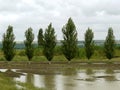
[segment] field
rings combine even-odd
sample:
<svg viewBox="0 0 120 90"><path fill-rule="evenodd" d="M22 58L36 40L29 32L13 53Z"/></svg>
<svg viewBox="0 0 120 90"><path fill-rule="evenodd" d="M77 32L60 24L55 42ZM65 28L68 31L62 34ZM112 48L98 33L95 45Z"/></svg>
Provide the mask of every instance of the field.
<svg viewBox="0 0 120 90"><path fill-rule="evenodd" d="M78 43L79 49L77 54L75 58L70 61L72 62L76 61L83 62L92 62L96 61L94 62L98 61L96 62L104 61L108 61L108 60L105 56L104 52L103 51L104 49L103 48L104 40L95 40L95 50L94 54L89 61L87 59L85 55L86 54L84 48L84 41L78 41ZM24 49L25 47L23 42L17 42L15 47L16 51L16 54L12 61L28 61L26 54L25 56L25 51ZM60 45L61 47L61 42L59 41L57 41L57 46L55 48L55 52L54 52L55 54L54 59L53 57L52 62L58 61L59 62L66 62L67 60L62 53L61 49ZM47 60L44 56L42 52L43 49L42 48L38 48L37 44L38 43L34 42L35 52L34 51L34 56L32 60L33 61L47 62ZM116 45L114 58L110 61L120 61L120 43L117 39L116 41ZM6 61L3 55L3 53L1 49L0 51L0 61ZM2 48L2 44L0 41L0 49Z"/></svg>
<svg viewBox="0 0 120 90"><path fill-rule="evenodd" d="M60 74L60 76L62 71L66 75L70 75L68 74L74 75L74 73L78 68L78 70L81 69L89 68L90 69L98 69L98 70L102 68L103 69L120 69L120 52L119 48L116 48L115 51L115 56L113 59L109 60L106 58L103 52L103 48L101 47L95 47L95 52L91 59L89 60L86 59L84 48L79 48L79 51L75 58L70 61L72 62L68 62L68 61L64 56L61 51L59 46L58 45L55 49L55 55L52 61L51 60L51 64L49 64L48 60L45 58L42 52L42 49L40 48L36 48L35 50L33 59L30 61L28 61L28 59L25 53L24 49L18 49L16 50L16 54L12 61L9 62L5 60L4 55L1 49L0 52L0 69L19 69L24 72L29 73L40 75L53 75ZM47 90L49 89L42 88L38 88L34 86L34 85L30 83L26 83L18 82L14 81L13 78L9 78L16 75L19 73L17 73L5 72L5 73L0 73L0 82L3 82L1 83L0 84L1 90ZM18 85L25 88L20 89L15 86ZM74 72L72 73L64 72L66 71L72 71L73 68L74 70ZM6 76L6 73L8 73L7 74L9 77Z"/></svg>
<svg viewBox="0 0 120 90"><path fill-rule="evenodd" d="M82 62L94 62L109 61L107 58L106 57L103 51L103 47L99 46L96 46L95 49L94 53L90 60L87 60L86 55L85 57L85 52L84 48L79 48L78 52L75 58L70 61L73 62L77 61ZM64 56L61 51L61 47L59 46L58 45L55 49L55 53L54 51L55 54L53 60L52 58L52 62L57 62L55 61L60 62L67 62L67 60ZM42 49L43 48L35 48L34 54L34 58L33 56L32 61L34 61L47 62L47 60L43 54ZM23 49L16 49L16 54L12 61L28 61L27 56L25 54L25 50ZM111 61L120 61L120 48L118 47L115 48L115 53L114 58L110 60ZM1 49L0 52L0 61L6 61L4 57L4 55Z"/></svg>

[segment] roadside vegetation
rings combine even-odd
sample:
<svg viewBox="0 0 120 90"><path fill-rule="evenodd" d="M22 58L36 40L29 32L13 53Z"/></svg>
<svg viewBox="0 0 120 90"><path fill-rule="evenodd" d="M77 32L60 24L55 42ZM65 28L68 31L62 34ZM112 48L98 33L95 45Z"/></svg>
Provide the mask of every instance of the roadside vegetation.
<svg viewBox="0 0 120 90"><path fill-rule="evenodd" d="M108 34L104 43L104 51L106 56L109 60L113 58L114 57L114 53L115 43L115 39L112 28L109 28L108 30Z"/></svg>
<svg viewBox="0 0 120 90"><path fill-rule="evenodd" d="M37 46L34 46L33 42L34 38L34 33L32 32L32 28L28 28L25 33L25 41L24 39L25 48L23 49L15 49L15 44L16 44L12 26L8 26L8 28L3 36L2 44L2 48L0 51L0 61L23 61L46 61L60 61L58 62L67 61L74 61L84 62L103 61L110 60L115 61L119 61L120 57L120 47L115 45L115 38L112 27L108 29L108 35L107 35L103 46L99 46L95 45L94 40L94 32L92 32L92 29L88 28L88 30L86 30L86 32L84 36L85 37L84 46L82 47L78 46L77 43L78 42L77 35L77 31L74 23L72 19L73 18L69 18L67 23L63 26L62 30L61 30L63 34L63 40L61 40L61 45L57 45L56 42L57 41L54 28L50 22L49 26L45 29L45 31L43 34L43 30L41 27L38 31L37 42L38 42Z"/></svg>
<svg viewBox="0 0 120 90"><path fill-rule="evenodd" d="M54 56L54 49L56 45L56 37L54 29L52 26L51 22L48 26L48 29L47 27L43 38L43 53L45 57L46 57L50 64L51 59L52 60Z"/></svg>
<svg viewBox="0 0 120 90"><path fill-rule="evenodd" d="M100 61L107 61L110 59L107 59L105 54L104 51L104 47L102 46L103 47L99 46L95 46L94 54L92 55L90 60L89 61L89 62ZM36 47L34 51L34 57L30 60L33 61L44 62L48 62L47 58L44 56L43 52L43 48L41 49L42 48L38 48ZM61 62L66 62L68 61L64 56L62 53L60 46L56 46L54 52L55 54L53 60L52 58L52 62L56 62L54 61ZM88 62L88 60L85 53L85 48L78 48L78 52L79 51L76 55L75 58L72 59L71 62L77 61L82 62ZM16 49L16 54L13 59L12 61L28 61L28 59L25 53L25 50L23 49L18 49L17 51ZM114 56L110 61L120 61L119 58L120 60L120 51L119 47L115 47ZM2 50L0 50L0 61L6 61L6 60L4 56L4 54Z"/></svg>
<svg viewBox="0 0 120 90"><path fill-rule="evenodd" d="M85 43L84 47L85 45L86 56L88 59L89 60L94 53L94 40L93 42L94 35L91 29L89 27L85 34L85 41L84 45Z"/></svg>
<svg viewBox="0 0 120 90"><path fill-rule="evenodd" d="M14 42L15 38L13 31L13 27L12 26L8 26L8 30L7 28L6 33L4 33L2 42L3 46L2 51L3 49L4 55L4 56L6 59L6 60L10 61L14 58L15 54L15 46L16 42L15 41Z"/></svg>
<svg viewBox="0 0 120 90"><path fill-rule="evenodd" d="M62 51L64 55L68 60L68 61L72 61L70 60L72 59L76 56L78 48L77 43L78 39L77 41L77 34L76 27L72 19L70 17L66 25L64 26L63 26L62 30L63 34L63 38L64 40L62 42Z"/></svg>
<svg viewBox="0 0 120 90"><path fill-rule="evenodd" d="M34 34L32 32L32 28L28 28L28 30L26 30L25 34L26 40L24 41L25 47L25 53L27 56L29 60L30 62L31 60L32 59L34 55L33 56L34 52L34 45L33 47Z"/></svg>

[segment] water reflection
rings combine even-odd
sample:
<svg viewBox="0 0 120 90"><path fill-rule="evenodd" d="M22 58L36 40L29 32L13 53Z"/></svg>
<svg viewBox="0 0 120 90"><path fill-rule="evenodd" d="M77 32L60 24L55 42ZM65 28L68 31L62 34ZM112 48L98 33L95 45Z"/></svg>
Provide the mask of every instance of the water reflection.
<svg viewBox="0 0 120 90"><path fill-rule="evenodd" d="M91 68L87 68L86 70L86 74L89 75L90 75L94 74L93 70Z"/></svg>
<svg viewBox="0 0 120 90"><path fill-rule="evenodd" d="M32 73L27 73L26 78L26 83L28 83L32 85L34 84L33 80L34 82L34 77Z"/></svg>
<svg viewBox="0 0 120 90"><path fill-rule="evenodd" d="M114 74L114 70L111 68L107 68L106 71L107 74Z"/></svg>
<svg viewBox="0 0 120 90"><path fill-rule="evenodd" d="M34 77L34 86L41 88L45 88L44 79L44 75L39 75L35 74Z"/></svg>
<svg viewBox="0 0 120 90"><path fill-rule="evenodd" d="M49 90L50 89L51 90L55 90L55 86L54 75L45 75L44 82L46 89Z"/></svg>
<svg viewBox="0 0 120 90"><path fill-rule="evenodd" d="M32 87L34 86L38 88L42 88L46 90L81 90L79 89L86 90L102 90L100 89L109 90L118 90L120 87L120 70L114 70L110 68L104 69L94 69L90 68L82 69L69 68L61 70L60 71L60 73L58 73L59 71L57 70L50 70L50 73L49 70L45 71L46 70L39 71L41 70L28 70L30 71L24 70L14 70L16 69L10 70L6 70L0 69L0 74L6 75L7 73L7 77L9 77L16 82L26 83L32 86ZM11 78L11 73L13 74L15 74L15 76L13 75ZM16 78L16 74L20 76ZM17 85L22 86L21 84L15 84ZM33 73L36 72L38 73Z"/></svg>
<svg viewBox="0 0 120 90"><path fill-rule="evenodd" d="M26 81L26 77L25 72L23 76L22 74L21 76L16 78L15 76L14 80L17 81L25 83Z"/></svg>
<svg viewBox="0 0 120 90"><path fill-rule="evenodd" d="M117 79L115 75L114 74L114 70L111 68L107 68L106 70L106 74L108 74L108 77L105 78L107 82L108 81L117 81Z"/></svg>
<svg viewBox="0 0 120 90"><path fill-rule="evenodd" d="M64 69L61 73L63 74L61 75L68 76L69 75L70 76L78 74L77 73L77 69L75 68L68 68Z"/></svg>
<svg viewBox="0 0 120 90"><path fill-rule="evenodd" d="M58 90L65 90L64 87L64 79L63 75L55 75L55 84L56 82L55 89Z"/></svg>

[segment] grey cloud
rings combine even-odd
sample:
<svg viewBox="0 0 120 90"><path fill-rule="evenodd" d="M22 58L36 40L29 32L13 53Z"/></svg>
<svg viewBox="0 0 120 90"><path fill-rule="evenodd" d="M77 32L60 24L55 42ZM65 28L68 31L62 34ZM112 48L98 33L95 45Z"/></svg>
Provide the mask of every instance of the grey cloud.
<svg viewBox="0 0 120 90"><path fill-rule="evenodd" d="M120 10L119 6L120 2L119 0L96 0L96 3L95 0L93 0L89 2L89 4L86 2L86 4L82 4L82 7L81 7L84 14L88 16L90 15L93 16L94 15L95 17L96 13L97 12L105 11L109 16L109 14L112 15L120 15ZM86 1L87 1L88 0L84 0Z"/></svg>
<svg viewBox="0 0 120 90"><path fill-rule="evenodd" d="M114 28L115 34L117 37L118 39L119 35L117 34L116 34L119 29L118 27L120 22L120 7L119 9L120 1L118 0L0 0L0 20L1 18L0 23L1 33L3 33L6 29L9 24L14 26L15 32L17 34L16 37L19 41L21 37L18 36L24 36L24 34L25 30L29 27L32 27L34 31L34 32L37 36L37 32L41 26L41 28L45 29L50 22L52 22L55 28L58 39L60 39L62 38L62 34L61 30L62 26L66 24L68 18L71 17L72 17L75 24L76 25L79 37L79 39L84 39L84 34L86 30L88 27L92 28L95 33L96 33L95 36L96 39L102 39L106 35L108 27L111 26ZM98 34L103 34L103 37L99 37L101 36ZM14 17L17 16L17 18Z"/></svg>
<svg viewBox="0 0 120 90"><path fill-rule="evenodd" d="M23 3L22 0L4 0L0 2L2 3L0 7L0 12L4 14L5 13L10 13L8 14L13 13L17 13L15 14L24 13L28 13L36 10L37 8L34 6L27 4Z"/></svg>

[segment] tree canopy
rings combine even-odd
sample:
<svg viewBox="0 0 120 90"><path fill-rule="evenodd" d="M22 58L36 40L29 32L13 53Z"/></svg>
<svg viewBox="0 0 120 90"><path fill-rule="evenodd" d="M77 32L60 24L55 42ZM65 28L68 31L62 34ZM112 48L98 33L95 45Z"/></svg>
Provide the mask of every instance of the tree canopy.
<svg viewBox="0 0 120 90"><path fill-rule="evenodd" d="M89 60L93 54L94 52L94 41L93 40L94 36L94 32L93 34L92 29L88 28L88 29L85 34L85 41L84 45L85 45L86 56L88 59Z"/></svg>
<svg viewBox="0 0 120 90"><path fill-rule="evenodd" d="M113 33L113 29L110 27L108 30L108 34L104 43L104 50L105 54L108 59L112 59L114 56L115 42L115 38Z"/></svg>
<svg viewBox="0 0 120 90"><path fill-rule="evenodd" d="M12 26L8 26L8 30L7 28L6 33L4 33L2 43L2 47L3 45L2 49L4 53L4 55L6 59L6 60L11 61L15 55L15 46L16 42L15 41L14 42L15 38L13 31L13 27Z"/></svg>
<svg viewBox="0 0 120 90"><path fill-rule="evenodd" d="M77 33L75 25L72 19L70 18L69 17L68 21L65 26L63 26L62 30L63 34L63 38L64 40L62 42L62 51L65 56L69 61L75 57L77 52L77 48L78 50L77 45L77 40L78 42L77 37Z"/></svg>
<svg viewBox="0 0 120 90"><path fill-rule="evenodd" d="M54 49L56 45L56 37L54 29L52 26L52 24L51 22L48 26L48 29L47 27L44 34L44 38L43 49L43 53L48 60L51 61L53 59L54 55Z"/></svg>
<svg viewBox="0 0 120 90"><path fill-rule="evenodd" d="M34 54L34 46L33 45L34 35L32 31L32 28L28 28L28 30L26 30L25 34L26 40L24 41L25 47L25 52L29 60L31 60Z"/></svg>

